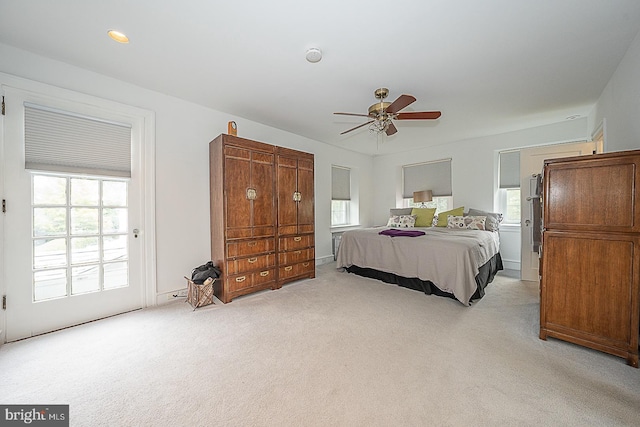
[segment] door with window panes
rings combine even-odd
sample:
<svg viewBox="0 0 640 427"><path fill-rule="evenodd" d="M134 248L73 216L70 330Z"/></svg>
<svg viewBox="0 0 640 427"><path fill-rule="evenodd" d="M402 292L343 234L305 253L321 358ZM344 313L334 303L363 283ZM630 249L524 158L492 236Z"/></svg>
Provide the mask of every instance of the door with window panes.
<svg viewBox="0 0 640 427"><path fill-rule="evenodd" d="M42 302L47 300L108 290L128 285L128 234L127 181L95 177L67 176L32 173L31 177L32 183L32 207L33 229L32 235L33 275L33 302Z"/></svg>
<svg viewBox="0 0 640 427"><path fill-rule="evenodd" d="M7 301L6 340L11 341L105 317L142 307L143 297L140 276L140 240L132 228L139 223L140 210L138 184L131 170L131 157L136 150L132 143L130 125L37 104L31 104L27 93L5 89L7 112L4 123L5 172L5 195L6 199L4 260ZM112 158L108 150L117 150L118 141L110 140L112 127L126 146L119 148L126 160ZM109 162L124 163L129 170L125 173Z"/></svg>

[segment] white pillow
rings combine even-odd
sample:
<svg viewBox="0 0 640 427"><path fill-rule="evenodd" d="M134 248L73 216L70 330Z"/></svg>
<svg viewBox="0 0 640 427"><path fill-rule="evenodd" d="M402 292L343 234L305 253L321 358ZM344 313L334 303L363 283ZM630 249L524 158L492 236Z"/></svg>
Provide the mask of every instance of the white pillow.
<svg viewBox="0 0 640 427"><path fill-rule="evenodd" d="M493 213L484 211L477 209L470 208L468 214L470 216L486 216L485 229L489 231L499 231L499 225L503 219L503 215L500 213Z"/></svg>
<svg viewBox="0 0 640 427"><path fill-rule="evenodd" d="M486 216L448 216L447 228L468 229L485 230Z"/></svg>
<svg viewBox="0 0 640 427"><path fill-rule="evenodd" d="M415 226L416 216L414 215L393 215L388 219L387 227L398 228L412 228Z"/></svg>

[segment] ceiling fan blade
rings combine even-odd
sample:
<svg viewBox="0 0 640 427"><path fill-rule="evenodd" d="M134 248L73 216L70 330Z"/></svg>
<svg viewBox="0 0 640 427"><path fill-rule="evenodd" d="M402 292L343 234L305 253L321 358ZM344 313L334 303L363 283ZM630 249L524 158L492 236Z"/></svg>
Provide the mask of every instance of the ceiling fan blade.
<svg viewBox="0 0 640 427"><path fill-rule="evenodd" d="M355 116L364 117L370 117L369 115L365 114L349 113L339 112L335 112L332 114L339 115Z"/></svg>
<svg viewBox="0 0 640 427"><path fill-rule="evenodd" d="M397 98L394 102L389 105L386 110L387 113L396 113L416 101L416 98L410 95L403 94Z"/></svg>
<svg viewBox="0 0 640 427"><path fill-rule="evenodd" d="M389 136L393 135L393 134L397 133L397 129L393 123L391 121L388 126L386 130L386 135Z"/></svg>
<svg viewBox="0 0 640 427"><path fill-rule="evenodd" d="M441 111L432 111L430 112L410 112L398 113L395 118L398 120L431 120L438 119L441 115Z"/></svg>
<svg viewBox="0 0 640 427"><path fill-rule="evenodd" d="M340 133L340 135L342 135L357 129L369 124L373 122L375 120L371 120L367 122L350 129L349 129L345 131Z"/></svg>

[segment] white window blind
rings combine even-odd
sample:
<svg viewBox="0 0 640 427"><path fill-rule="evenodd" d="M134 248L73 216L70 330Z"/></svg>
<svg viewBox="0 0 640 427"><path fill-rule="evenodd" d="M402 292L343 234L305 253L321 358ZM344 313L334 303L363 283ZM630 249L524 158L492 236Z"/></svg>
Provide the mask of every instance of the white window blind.
<svg viewBox="0 0 640 427"><path fill-rule="evenodd" d="M432 162L403 166L403 198L412 198L415 191L432 190L433 196L452 196L451 163L451 159L445 159Z"/></svg>
<svg viewBox="0 0 640 427"><path fill-rule="evenodd" d="M332 166L332 200L351 200L350 193L350 170L351 169L337 166Z"/></svg>
<svg viewBox="0 0 640 427"><path fill-rule="evenodd" d="M131 126L44 107L32 104L25 104L25 169L71 173L82 173L98 175L126 177L131 177Z"/></svg>
<svg viewBox="0 0 640 427"><path fill-rule="evenodd" d="M519 151L507 151L499 153L499 188L520 188L520 152Z"/></svg>

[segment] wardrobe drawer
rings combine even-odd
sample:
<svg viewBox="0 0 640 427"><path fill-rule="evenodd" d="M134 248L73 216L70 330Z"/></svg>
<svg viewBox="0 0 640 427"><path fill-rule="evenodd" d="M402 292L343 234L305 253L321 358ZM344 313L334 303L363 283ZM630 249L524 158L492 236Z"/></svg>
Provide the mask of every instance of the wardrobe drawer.
<svg viewBox="0 0 640 427"><path fill-rule="evenodd" d="M283 252L279 253L279 264L283 265L286 264L292 264L304 261L313 260L315 257L315 253L314 248L309 248L305 249L297 250L287 252Z"/></svg>
<svg viewBox="0 0 640 427"><path fill-rule="evenodd" d="M267 270L259 271L227 277L227 283L229 291L232 292L243 289L257 287L265 284L269 282L275 282L275 269L269 269Z"/></svg>
<svg viewBox="0 0 640 427"><path fill-rule="evenodd" d="M262 270L275 267L275 254L267 254L265 255L260 255L252 257L235 259L227 261L227 274L232 275L254 270Z"/></svg>
<svg viewBox="0 0 640 427"><path fill-rule="evenodd" d="M279 251L289 251L306 248L314 246L314 239L312 234L308 234L306 235L302 235L282 237L279 238Z"/></svg>
<svg viewBox="0 0 640 427"><path fill-rule="evenodd" d="M228 242L227 245L227 258L246 257L257 254L275 251L275 239L271 238L266 239L258 239Z"/></svg>
<svg viewBox="0 0 640 427"><path fill-rule="evenodd" d="M281 266L279 269L279 279L282 280L310 273L315 271L315 264L314 260L307 261L287 266Z"/></svg>

